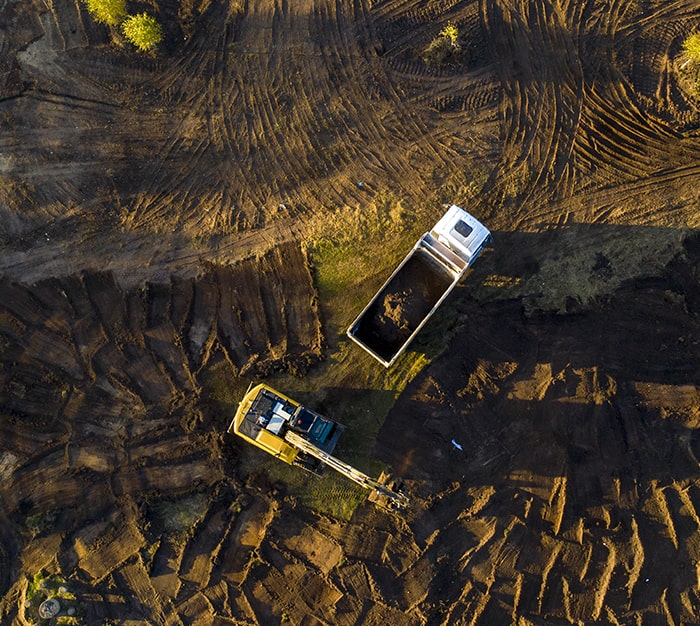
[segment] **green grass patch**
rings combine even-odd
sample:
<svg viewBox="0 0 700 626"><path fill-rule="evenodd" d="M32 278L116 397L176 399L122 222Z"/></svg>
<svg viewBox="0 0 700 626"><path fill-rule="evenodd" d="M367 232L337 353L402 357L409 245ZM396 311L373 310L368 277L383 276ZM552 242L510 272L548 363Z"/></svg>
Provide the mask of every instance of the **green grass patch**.
<svg viewBox="0 0 700 626"><path fill-rule="evenodd" d="M349 520L358 505L365 501L369 493L367 490L349 481L332 470L327 470L322 477L313 477L316 479L309 482L306 489L301 493L300 500L304 505L321 513L329 515L342 520Z"/></svg>
<svg viewBox="0 0 700 626"><path fill-rule="evenodd" d="M222 360L217 363L206 368L202 373L201 380L205 397L207 401L211 402L222 417L221 429L227 429L234 416L238 406L248 387L250 381L235 374L234 370L228 361Z"/></svg>
<svg viewBox="0 0 700 626"><path fill-rule="evenodd" d="M247 473L263 473L271 483L284 485L283 491L286 496L294 499L299 504L318 513L342 520L349 520L357 506L367 498L369 492L330 468L325 468L322 476L315 475L298 467L289 465L264 453L250 445L242 455L242 470Z"/></svg>
<svg viewBox="0 0 700 626"><path fill-rule="evenodd" d="M162 524L164 529L168 532L177 535L186 535L202 517L206 514L209 504L208 495L204 493L201 494L197 493L178 500L169 500L163 499L150 503L150 508L155 515Z"/></svg>
<svg viewBox="0 0 700 626"><path fill-rule="evenodd" d="M78 624L82 622L82 606L72 589L74 585L59 575L50 575L42 571L34 575L29 582L26 590L24 602L24 619L31 624L43 624L47 626L53 626L61 624ZM40 607L47 599L56 599L61 607L58 614L51 618L40 618Z"/></svg>
<svg viewBox="0 0 700 626"><path fill-rule="evenodd" d="M289 495L297 499L298 503L321 514L329 516L346 521L350 519L357 506L366 500L370 492L329 468L325 469L322 476L317 476L295 467L278 462L265 467L271 479L285 483Z"/></svg>
<svg viewBox="0 0 700 626"><path fill-rule="evenodd" d="M361 311L371 293L371 288L366 281L377 274L377 267L369 269L366 246L358 242L345 242L335 244L320 242L310 250L311 256L315 271L315 278L320 300L324 310L340 321L351 318L354 311ZM337 307L329 305L337 303ZM367 268L363 271L358 268Z"/></svg>
<svg viewBox="0 0 700 626"><path fill-rule="evenodd" d="M416 214L406 209L401 201L389 194L377 194L376 198L366 206L346 207L330 211L324 216L324 220L311 230L309 245L309 254L314 268L316 284L323 314L331 333L343 333L345 328L362 309L376 290L400 260L410 249L422 231ZM334 337L329 337L332 346Z"/></svg>

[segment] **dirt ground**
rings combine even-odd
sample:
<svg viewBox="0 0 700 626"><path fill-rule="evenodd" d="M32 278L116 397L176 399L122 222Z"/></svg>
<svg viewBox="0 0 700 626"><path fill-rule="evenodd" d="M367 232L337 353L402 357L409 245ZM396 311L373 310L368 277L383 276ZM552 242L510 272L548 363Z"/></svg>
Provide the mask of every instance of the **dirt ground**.
<svg viewBox="0 0 700 626"><path fill-rule="evenodd" d="M700 26L697 0L515 0L250 3L210 1L156 4L166 39L154 56L138 55L87 15L82 4L65 0L2 0L0 15L0 622L31 624L48 589L56 589L68 624L520 624L693 624L700 620L700 103L683 71L682 41ZM425 230L439 218L445 201L463 205L491 228L496 243L421 333L406 358L427 362L399 393L374 442L358 440L404 481L413 505L395 516L364 502L347 521L309 510L264 471L253 471L245 444L223 436L231 416L224 412L252 381L283 373L312 380L323 371L338 384L324 402L372 390L383 368L366 373L362 351L335 332L360 311L338 320L320 296L308 244L335 217L382 198L391 197ZM458 27L465 52L452 66L426 67L420 53L449 21ZM229 388L211 383L228 371ZM366 246L382 246L381 232Z"/></svg>

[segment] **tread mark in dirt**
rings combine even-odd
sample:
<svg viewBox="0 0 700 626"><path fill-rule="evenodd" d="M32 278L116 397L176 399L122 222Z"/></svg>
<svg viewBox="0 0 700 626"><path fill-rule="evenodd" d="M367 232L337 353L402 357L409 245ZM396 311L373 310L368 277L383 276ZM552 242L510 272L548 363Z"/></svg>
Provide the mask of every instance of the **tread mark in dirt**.
<svg viewBox="0 0 700 626"><path fill-rule="evenodd" d="M697 271L690 246L666 275L628 282L584 311L572 297L571 315L532 315L532 304L516 299L454 304L466 328L456 328L449 361L435 359L395 405L401 428L379 442L377 453L414 481L419 506L399 522L366 508L343 524L295 507L262 478L238 485L236 455L248 453L219 436L228 419L201 402L203 376L217 365L258 377L277 367L303 370L321 355L320 327L306 272L287 302L270 284L286 284L285 252L278 249L257 266L230 263L307 235L305 221L326 215L323 207L365 207L375 190L394 194L420 220L461 187L447 184L477 165L491 178L475 202L497 236L497 252L478 266L498 279L527 280L532 268L505 275L503 244L514 231L542 232L578 221L697 228L698 178L697 103L676 75L680 41L697 21L697 0L477 2L356 2L208 3L183 42L146 59L109 46L107 32L83 23L90 48L69 48L76 6L56 0L53 13L22 0L0 8L4 30L0 91L0 226L3 303L0 307L0 491L0 621L16 621L22 582L11 577L19 562L30 574L56 564L93 586L100 600L86 621L195 622L278 623L285 612L292 622L412 624L625 621L645 622L662 613L668 622L697 622L698 436L697 431ZM473 66L427 70L419 52L450 19L467 35L488 38L488 54ZM166 517L157 506L194 515L184 538L163 533ZM601 239L593 233L582 241L595 272ZM542 242L526 249L532 267L548 252ZM464 458L445 436L447 427L467 453Z"/></svg>

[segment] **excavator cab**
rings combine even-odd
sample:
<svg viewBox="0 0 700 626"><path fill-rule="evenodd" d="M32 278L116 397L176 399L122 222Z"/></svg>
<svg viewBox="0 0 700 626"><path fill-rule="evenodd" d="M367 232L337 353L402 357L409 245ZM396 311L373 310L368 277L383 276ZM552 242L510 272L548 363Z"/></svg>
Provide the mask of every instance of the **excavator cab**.
<svg viewBox="0 0 700 626"><path fill-rule="evenodd" d="M284 437L288 431L295 432L319 449L328 454L332 453L344 429L342 425L302 405L264 384L260 384L255 387L251 386L241 402L228 431L237 434L265 451L290 464L300 464L309 470L306 455L300 455L299 449L289 444ZM318 465L317 460L313 459L312 465Z"/></svg>
<svg viewBox="0 0 700 626"><path fill-rule="evenodd" d="M293 430L305 435L320 448L330 453L333 449L341 433L338 424L305 407L301 406L297 411L290 425Z"/></svg>

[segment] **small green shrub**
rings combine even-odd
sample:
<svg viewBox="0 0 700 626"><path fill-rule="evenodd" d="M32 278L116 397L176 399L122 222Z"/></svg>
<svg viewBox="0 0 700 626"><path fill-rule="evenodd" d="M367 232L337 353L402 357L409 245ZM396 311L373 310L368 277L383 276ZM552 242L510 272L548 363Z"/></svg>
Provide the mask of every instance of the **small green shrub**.
<svg viewBox="0 0 700 626"><path fill-rule="evenodd" d="M459 32L457 27L452 23L448 22L447 26L440 31L439 35L449 40L450 43L455 47L459 46Z"/></svg>
<svg viewBox="0 0 700 626"><path fill-rule="evenodd" d="M118 26L126 16L126 0L85 0L88 11L96 22L112 26Z"/></svg>
<svg viewBox="0 0 700 626"><path fill-rule="evenodd" d="M429 65L442 65L456 60L462 52L462 47L459 38L459 30L454 24L448 23L424 50L422 56L425 63Z"/></svg>
<svg viewBox="0 0 700 626"><path fill-rule="evenodd" d="M695 62L700 62L700 32L696 32L684 40L683 44L683 48L685 52L690 59Z"/></svg>
<svg viewBox="0 0 700 626"><path fill-rule="evenodd" d="M686 59L680 67L681 76L690 84L696 96L700 96L700 32L697 32L687 37L683 43L683 49L685 53Z"/></svg>
<svg viewBox="0 0 700 626"><path fill-rule="evenodd" d="M162 41L163 37L161 26L154 17L142 12L141 14L133 15L127 17L122 24L122 31L127 40L137 47L140 51L149 51Z"/></svg>

